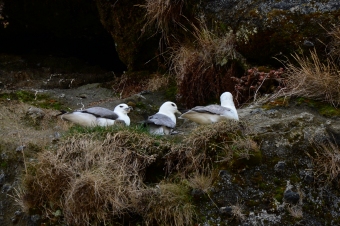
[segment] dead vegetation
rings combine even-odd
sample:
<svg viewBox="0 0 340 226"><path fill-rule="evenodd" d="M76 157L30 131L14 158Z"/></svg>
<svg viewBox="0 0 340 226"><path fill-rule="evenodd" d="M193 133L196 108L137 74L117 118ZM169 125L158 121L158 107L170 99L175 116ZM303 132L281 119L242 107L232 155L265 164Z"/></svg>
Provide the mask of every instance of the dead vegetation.
<svg viewBox="0 0 340 226"><path fill-rule="evenodd" d="M200 127L184 140L183 144L150 135L136 128L125 127L105 129L101 128L81 129L78 132L71 130L55 149L46 149L39 153L36 161L29 163L27 173L23 176L22 187L16 198L26 211L38 207L45 217L53 221L65 222L71 225L95 225L115 219L122 219L130 214L138 215L146 225L163 224L180 226L192 225L196 217L196 210L191 198L191 190L197 189L208 195L212 202L216 205L209 195L209 191L216 177L216 172L211 167L214 163L220 150L216 149L212 144L227 140L232 140L233 135L241 130L236 122L221 122L209 127ZM145 180L146 169L157 160L167 166L168 173L164 172L164 178L156 184L148 184Z"/></svg>
<svg viewBox="0 0 340 226"><path fill-rule="evenodd" d="M213 183L216 178L217 175L215 171L214 171L208 167L207 168L202 170L201 172L197 171L192 174L188 179L188 183L191 188L199 190L205 193L208 193L209 189L213 186Z"/></svg>
<svg viewBox="0 0 340 226"><path fill-rule="evenodd" d="M157 33L161 34L159 46L160 55L162 55L169 68L170 72L176 80L177 84L177 101L189 108L198 105L206 104L219 98L220 94L226 91L235 92L235 83L230 77L237 77L243 72L243 68L245 61L240 53L236 50L235 43L235 36L230 32L222 36L218 36L211 32L203 19L190 19L191 15L186 15L185 7L187 3L182 0L168 0L164 1L158 0L148 0L145 5L140 5L146 9L146 22L143 30L154 26Z"/></svg>
<svg viewBox="0 0 340 226"><path fill-rule="evenodd" d="M156 74L149 79L148 80L146 88L146 90L151 91L156 91L161 89L162 88L167 87L167 86L169 83L170 77L166 75Z"/></svg>
<svg viewBox="0 0 340 226"><path fill-rule="evenodd" d="M110 87L118 95L120 99L126 98L134 95L143 91L158 91L163 88L166 88L169 84L171 79L169 75L156 73L150 75L148 74L125 73L119 77L115 77L114 81Z"/></svg>
<svg viewBox="0 0 340 226"><path fill-rule="evenodd" d="M332 30L328 32L332 40L331 41L328 46L330 55L339 66L340 60L340 25L336 25L338 26L334 26Z"/></svg>
<svg viewBox="0 0 340 226"><path fill-rule="evenodd" d="M190 200L190 191L188 187L182 184L174 183L164 182L159 184L156 188L152 189L152 194L146 202L147 204L143 212L143 214L146 225L155 225L156 222L158 226L165 224L178 226L192 225L193 221L196 217L195 207Z"/></svg>
<svg viewBox="0 0 340 226"><path fill-rule="evenodd" d="M218 161L221 162L225 162L229 163L233 160L245 159L248 160L257 153L259 153L259 148L256 142L251 139L250 137L246 137L244 138L240 136L236 136L232 141L228 142L230 144L228 145L224 145L223 147L224 153L222 159Z"/></svg>
<svg viewBox="0 0 340 226"><path fill-rule="evenodd" d="M318 178L325 181L326 183L330 183L334 181L339 179L338 177L340 173L340 150L338 146L334 143L328 140L327 142L321 143L320 142L312 141L312 143L315 148L313 155L309 155L313 161L314 163L315 173Z"/></svg>
<svg viewBox="0 0 340 226"><path fill-rule="evenodd" d="M197 171L203 172L205 168L212 165L218 161L218 155L224 155L224 147L234 138L236 133L242 133L242 129L237 122L231 121L226 121L206 126L200 126L195 129L178 145L172 148L171 152L166 155L167 161L167 170L170 175L173 171L177 171L181 174L186 175Z"/></svg>
<svg viewBox="0 0 340 226"><path fill-rule="evenodd" d="M237 202L236 204L231 206L231 211L232 215L235 219L239 221L243 221L245 218L245 214L243 213L244 209L244 207L241 203Z"/></svg>
<svg viewBox="0 0 340 226"><path fill-rule="evenodd" d="M327 59L323 63L314 49L311 53L310 58L300 56L296 54L294 57L299 66L297 66L291 63L287 64L286 75L287 77L285 81L286 88L284 90L285 95L294 96L298 96L303 97L310 98L315 100L326 101L330 103L335 107L340 104L340 75L339 70L335 63L331 59Z"/></svg>
<svg viewBox="0 0 340 226"><path fill-rule="evenodd" d="M338 107L340 103L340 79L339 64L340 42L340 27L335 25L332 30L328 32L332 40L329 45L329 57L324 58L319 56L315 49L310 51L309 57L296 54L292 56L296 62L286 62L285 78L285 88L280 90L280 96L299 96L321 101L325 101L331 104L335 107Z"/></svg>
<svg viewBox="0 0 340 226"><path fill-rule="evenodd" d="M231 77L235 76L240 68L240 63L242 60L242 56L236 51L234 42L235 42L233 34L229 33L222 37L218 37L208 30L205 24L202 21L199 27L192 25L194 29L193 34L195 40L175 47L171 47L170 68L176 78L178 89L178 101L182 103L187 107L192 107L196 105L200 105L205 104L214 99L218 99L221 93L227 91L234 92L234 83Z"/></svg>
<svg viewBox="0 0 340 226"><path fill-rule="evenodd" d="M291 205L287 206L287 209L291 216L295 218L299 219L303 218L303 210L301 205L294 205L290 206Z"/></svg>
<svg viewBox="0 0 340 226"><path fill-rule="evenodd" d="M163 146L159 140L157 146L149 143L145 136L138 133L130 134L128 140L126 131L114 134L107 134L103 140L94 137L94 134L80 134L69 137L57 150L53 151L46 150L39 154L37 162L32 164L28 173L25 177L23 183L26 193L21 197L24 202L27 209L34 206L44 207L45 217L54 218L51 214L59 209L63 211L66 222L73 225L89 225L98 222L104 222L114 216L121 216L135 208L132 204L130 200L134 197L136 192L145 188L143 181L144 172L146 167L155 161L155 156L142 153L150 148L155 147L155 153Z"/></svg>
<svg viewBox="0 0 340 226"><path fill-rule="evenodd" d="M173 36L170 33L171 29L177 26L180 27L184 27L181 23L182 11L183 6L185 1L181 0L147 0L145 5L139 5L146 9L146 22L143 29L144 31L148 27L152 27L153 25L156 30L156 33L161 33L161 41L164 40L169 45L169 38ZM160 45L161 47L161 42Z"/></svg>

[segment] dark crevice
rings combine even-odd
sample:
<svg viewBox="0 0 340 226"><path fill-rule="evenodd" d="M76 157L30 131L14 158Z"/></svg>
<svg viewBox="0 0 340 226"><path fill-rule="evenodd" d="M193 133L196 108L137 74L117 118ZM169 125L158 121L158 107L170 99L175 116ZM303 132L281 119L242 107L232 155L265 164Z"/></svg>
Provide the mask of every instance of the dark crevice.
<svg viewBox="0 0 340 226"><path fill-rule="evenodd" d="M105 30L100 21L96 6L92 1L85 2L64 0L56 1L50 1L34 0L30 1L22 0L9 0L4 2L4 8L2 14L8 23L7 27L0 26L0 53L22 55L30 55L49 56L67 58L76 58L89 65L98 66L104 70L113 71L118 74L126 70L126 66L120 60L115 48L115 43L109 33Z"/></svg>

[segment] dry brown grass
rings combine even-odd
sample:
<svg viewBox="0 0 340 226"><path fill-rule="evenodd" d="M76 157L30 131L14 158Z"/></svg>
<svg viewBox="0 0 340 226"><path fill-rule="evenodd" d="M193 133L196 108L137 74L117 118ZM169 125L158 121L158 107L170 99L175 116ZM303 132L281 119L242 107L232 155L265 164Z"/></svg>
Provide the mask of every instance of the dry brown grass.
<svg viewBox="0 0 340 226"><path fill-rule="evenodd" d="M244 206L238 202L236 204L231 206L231 212L234 218L235 218L240 221L243 221L245 218L245 214L243 212Z"/></svg>
<svg viewBox="0 0 340 226"><path fill-rule="evenodd" d="M188 185L193 189L197 189L205 193L208 193L209 189L213 186L213 183L216 178L217 175L215 171L212 170L207 167L206 169L202 170L202 172L197 171L191 175L188 179Z"/></svg>
<svg viewBox="0 0 340 226"><path fill-rule="evenodd" d="M312 159L314 163L315 175L321 179L326 177L325 182L331 182L338 178L338 177L340 173L340 150L338 146L330 141L325 142L320 144L313 140L312 144L314 144L315 148L314 155L309 155Z"/></svg>
<svg viewBox="0 0 340 226"><path fill-rule="evenodd" d="M221 162L229 162L234 159L244 159L248 160L257 152L259 152L259 148L256 142L251 139L250 137L245 137L237 136L227 145L223 145L223 149L225 153L221 160L218 161Z"/></svg>
<svg viewBox="0 0 340 226"><path fill-rule="evenodd" d="M320 59L317 54L315 50L310 53L311 54L310 58L300 56L296 54L294 57L298 65L298 66L291 63L288 64L286 72L287 78L285 82L286 86L285 91L283 95L294 96L299 96L328 102L337 107L340 103L340 73L338 68L335 64L331 59L326 59L324 64Z"/></svg>
<svg viewBox="0 0 340 226"><path fill-rule="evenodd" d="M151 199L148 200L148 204L143 215L147 225L155 225L156 222L158 226L159 225L173 225L178 226L193 225L193 220L196 216L195 209L191 203L189 199L190 189L186 186L181 184L162 182L152 191Z"/></svg>
<svg viewBox="0 0 340 226"><path fill-rule="evenodd" d="M37 162L32 164L29 168L28 174L24 178L23 183L25 191L24 195L21 197L27 209L38 206L43 208L46 217L53 217L52 213L59 209L63 211L66 222L72 225L90 225L99 223L124 214L138 208L133 205L132 199L136 199L139 190L144 190L146 187L143 182L144 174L146 167L154 161L156 155L149 155L144 153L151 152L156 153L163 150L165 144L160 141L153 140L146 134L122 130L113 134L107 133L105 139L100 139L93 134L77 134L70 137L61 144L56 151L46 150L39 154ZM157 142L156 146L153 142Z"/></svg>
<svg viewBox="0 0 340 226"><path fill-rule="evenodd" d="M208 29L202 21L199 27L193 25L193 35L195 39L193 42L182 44L177 47L172 47L170 57L170 69L175 76L178 84L179 101L188 107L205 104L214 99L218 99L221 93L228 91L233 92L234 88L234 81L230 78L236 75L238 68L238 63L243 57L236 51L234 43L235 43L234 36L230 33L222 37L218 37L208 30Z"/></svg>
<svg viewBox="0 0 340 226"><path fill-rule="evenodd" d="M303 218L303 213L302 206L300 205L294 205L292 206L287 206L287 209L291 216L298 219Z"/></svg>
<svg viewBox="0 0 340 226"><path fill-rule="evenodd" d="M182 9L185 1L181 0L146 0L146 5L139 5L146 9L146 19L147 21L143 29L144 31L149 25L150 27L154 26L157 33L161 33L163 40L167 43L169 43L169 40L171 28L178 26L183 27L180 21L182 16Z"/></svg>
<svg viewBox="0 0 340 226"><path fill-rule="evenodd" d="M200 126L195 129L186 137L181 144L172 147L172 151L166 155L167 161L167 170L170 174L174 170L179 172L185 175L186 174L192 172L200 171L200 172L217 160L219 154L224 153L223 148L225 147L220 147L219 144L227 144L232 141L236 134L240 132L242 133L242 130L237 122L231 121L226 121L206 126Z"/></svg>
<svg viewBox="0 0 340 226"><path fill-rule="evenodd" d="M157 74L155 74L149 79L148 80L146 87L147 90L150 91L156 91L161 89L162 88L166 87L169 83L169 76Z"/></svg>
<svg viewBox="0 0 340 226"><path fill-rule="evenodd" d="M332 30L328 32L332 39L330 43L329 44L330 54L333 59L338 63L340 63L340 25L336 25L338 26L334 26Z"/></svg>

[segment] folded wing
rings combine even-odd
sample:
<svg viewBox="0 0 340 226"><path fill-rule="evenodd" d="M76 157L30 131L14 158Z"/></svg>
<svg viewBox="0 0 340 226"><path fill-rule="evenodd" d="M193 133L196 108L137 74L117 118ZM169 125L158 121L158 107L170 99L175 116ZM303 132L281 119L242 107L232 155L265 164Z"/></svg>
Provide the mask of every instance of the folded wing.
<svg viewBox="0 0 340 226"><path fill-rule="evenodd" d="M229 111L230 113L231 109L226 107L224 107L217 105L209 105L207 106L197 106L191 109L191 111L194 111L200 113L207 113L219 115L226 115Z"/></svg>
<svg viewBox="0 0 340 226"><path fill-rule="evenodd" d="M108 119L115 120L119 117L115 112L105 108L99 107L93 107L81 111L79 112L91 114L98 118L98 117Z"/></svg>
<svg viewBox="0 0 340 226"><path fill-rule="evenodd" d="M176 123L171 120L171 118L165 115L158 113L157 114L150 116L149 117L146 121L147 124L152 124L161 126L165 126L170 128L174 128L176 125Z"/></svg>

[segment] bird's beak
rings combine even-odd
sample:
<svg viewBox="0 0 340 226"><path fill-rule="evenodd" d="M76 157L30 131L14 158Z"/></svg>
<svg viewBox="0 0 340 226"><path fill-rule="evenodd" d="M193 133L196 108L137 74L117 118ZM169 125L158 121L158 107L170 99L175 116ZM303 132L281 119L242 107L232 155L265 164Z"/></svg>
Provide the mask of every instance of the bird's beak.
<svg viewBox="0 0 340 226"><path fill-rule="evenodd" d="M175 113L179 114L180 116L182 114L178 109Z"/></svg>
<svg viewBox="0 0 340 226"><path fill-rule="evenodd" d="M132 108L134 107L128 106L130 107L126 108L126 111L129 112L134 109Z"/></svg>

